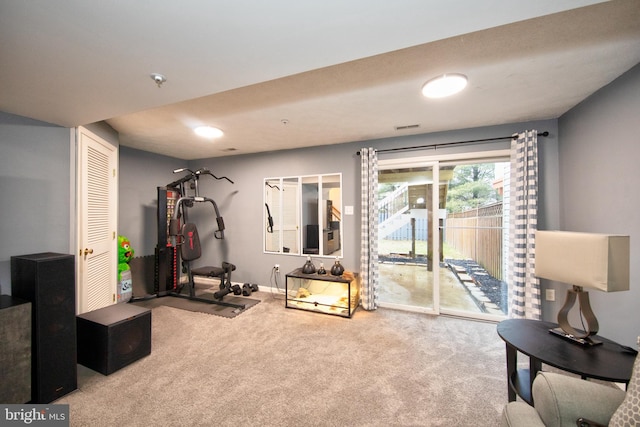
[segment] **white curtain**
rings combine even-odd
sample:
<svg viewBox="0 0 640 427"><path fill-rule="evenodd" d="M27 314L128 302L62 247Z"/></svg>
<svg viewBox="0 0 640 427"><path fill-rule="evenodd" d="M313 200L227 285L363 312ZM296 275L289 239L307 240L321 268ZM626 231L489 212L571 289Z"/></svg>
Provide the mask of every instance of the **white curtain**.
<svg viewBox="0 0 640 427"><path fill-rule="evenodd" d="M361 263L360 271L361 275L361 289L360 294L362 307L366 310L374 310L378 308L378 262L377 243L378 237L378 207L377 198L378 176L378 162L376 150L372 148L364 148L360 150L361 162Z"/></svg>
<svg viewBox="0 0 640 427"><path fill-rule="evenodd" d="M510 204L511 208L509 223L510 242L509 259L509 317L518 318L527 318L541 320L541 296L539 282L535 275L535 233L537 226L538 164L537 143L537 131L531 130L515 135L511 145L511 163Z"/></svg>

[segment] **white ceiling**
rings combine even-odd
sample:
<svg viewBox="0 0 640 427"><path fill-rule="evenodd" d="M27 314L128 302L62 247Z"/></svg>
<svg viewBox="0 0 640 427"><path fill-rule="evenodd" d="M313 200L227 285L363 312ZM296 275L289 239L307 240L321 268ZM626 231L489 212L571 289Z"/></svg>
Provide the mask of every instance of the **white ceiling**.
<svg viewBox="0 0 640 427"><path fill-rule="evenodd" d="M104 120L120 133L120 144L186 160L347 142L557 117L640 62L640 1L538 0L333 0L313 1L287 0L154 0L120 1L76 0L0 0L0 110L68 127ZM444 72L464 73L470 78L466 91L449 99L427 100L419 92L424 81ZM194 135L191 128L201 124L215 125L225 131L224 137L210 142ZM158 89L149 74L163 73L168 81ZM396 126L416 125L420 127L397 131Z"/></svg>

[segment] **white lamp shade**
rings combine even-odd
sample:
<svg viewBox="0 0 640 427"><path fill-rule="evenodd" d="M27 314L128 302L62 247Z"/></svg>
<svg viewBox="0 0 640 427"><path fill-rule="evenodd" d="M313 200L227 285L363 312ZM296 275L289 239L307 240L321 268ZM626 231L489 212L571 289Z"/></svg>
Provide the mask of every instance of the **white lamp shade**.
<svg viewBox="0 0 640 427"><path fill-rule="evenodd" d="M622 291L629 290L630 240L629 236L559 231L545 231L537 230L535 244L535 273L537 277L608 292Z"/></svg>

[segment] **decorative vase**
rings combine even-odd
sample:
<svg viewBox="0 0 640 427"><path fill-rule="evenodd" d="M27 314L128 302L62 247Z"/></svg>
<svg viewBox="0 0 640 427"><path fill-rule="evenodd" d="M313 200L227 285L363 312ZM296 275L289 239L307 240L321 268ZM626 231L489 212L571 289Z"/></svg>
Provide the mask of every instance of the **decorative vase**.
<svg viewBox="0 0 640 427"><path fill-rule="evenodd" d="M322 262L320 264L319 270L318 268L317 274L321 275L325 275L327 273Z"/></svg>
<svg viewBox="0 0 640 427"><path fill-rule="evenodd" d="M331 274L335 276L341 276L344 272L344 268L340 263L338 259L337 258L334 264L331 269Z"/></svg>
<svg viewBox="0 0 640 427"><path fill-rule="evenodd" d="M312 274L316 272L316 269L314 265L311 260L311 257L307 257L307 261L306 262L303 266L302 269L302 273L305 274Z"/></svg>

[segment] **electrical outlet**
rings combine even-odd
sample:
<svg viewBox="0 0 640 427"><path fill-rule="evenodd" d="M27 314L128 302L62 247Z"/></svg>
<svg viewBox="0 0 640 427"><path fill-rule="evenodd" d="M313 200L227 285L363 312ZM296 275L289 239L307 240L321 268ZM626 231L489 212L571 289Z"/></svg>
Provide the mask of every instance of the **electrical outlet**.
<svg viewBox="0 0 640 427"><path fill-rule="evenodd" d="M546 293L545 297L547 301L555 301L555 289L546 289Z"/></svg>
<svg viewBox="0 0 640 427"><path fill-rule="evenodd" d="M274 267L275 272L279 272L280 271L280 267L279 264L275 264Z"/></svg>

